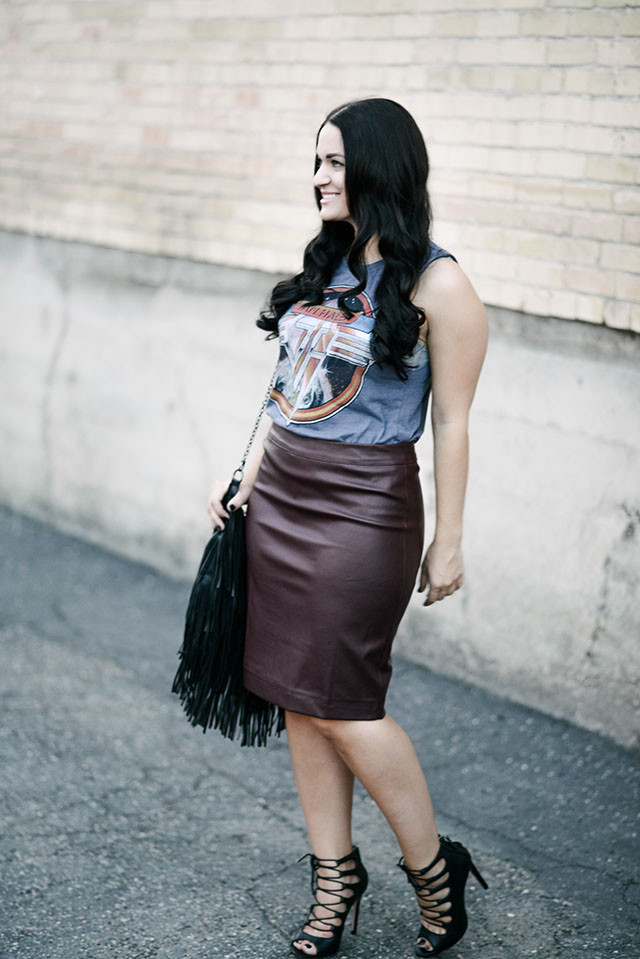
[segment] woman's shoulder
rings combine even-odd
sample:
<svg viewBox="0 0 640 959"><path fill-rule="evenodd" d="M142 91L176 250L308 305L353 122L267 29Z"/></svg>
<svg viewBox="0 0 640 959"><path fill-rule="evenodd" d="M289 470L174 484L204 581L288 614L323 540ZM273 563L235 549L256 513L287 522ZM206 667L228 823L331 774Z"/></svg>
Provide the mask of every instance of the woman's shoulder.
<svg viewBox="0 0 640 959"><path fill-rule="evenodd" d="M456 257L450 252L433 241L431 239L430 244L429 252L424 261L422 271L423 271L435 261L441 259L449 259L457 263Z"/></svg>
<svg viewBox="0 0 640 959"><path fill-rule="evenodd" d="M424 267L418 279L416 290L413 300L415 304L425 309L430 301L436 299L454 297L463 293L469 289L471 283L454 255L432 242L429 254L425 259Z"/></svg>
<svg viewBox="0 0 640 959"><path fill-rule="evenodd" d="M414 304L424 311L426 319L421 328L421 341L426 342L429 330L434 324L444 325L453 332L460 324L473 326L486 323L486 313L477 293L468 277L456 259L450 256L434 256L427 265L419 278L413 300Z"/></svg>

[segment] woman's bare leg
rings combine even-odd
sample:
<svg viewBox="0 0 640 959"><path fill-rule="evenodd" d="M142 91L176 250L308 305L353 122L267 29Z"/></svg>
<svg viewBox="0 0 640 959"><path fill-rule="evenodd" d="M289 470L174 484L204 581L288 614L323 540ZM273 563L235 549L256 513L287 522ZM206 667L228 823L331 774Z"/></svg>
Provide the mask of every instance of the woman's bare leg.
<svg viewBox="0 0 640 959"><path fill-rule="evenodd" d="M353 847L351 827L354 775L339 755L333 743L317 729L310 717L286 711L287 737L298 791L312 848L318 858L338 859L350 852Z"/></svg>
<svg viewBox="0 0 640 959"><path fill-rule="evenodd" d="M350 823L353 776L357 777L382 811L395 834L406 863L411 869L421 869L434 861L439 849L439 838L428 787L415 750L407 734L387 714L382 720L327 720L287 713L287 730L296 780L314 852L321 858L339 858L352 849ZM308 954L315 955L315 948L307 942ZM439 863L434 866L434 873L441 867Z"/></svg>
<svg viewBox="0 0 640 959"><path fill-rule="evenodd" d="M312 720L329 740L350 770L356 776L384 814L396 836L407 865L411 868L422 868L433 860L439 849L438 833L427 784L414 747L406 732L387 714L383 719L370 721Z"/></svg>
<svg viewBox="0 0 640 959"><path fill-rule="evenodd" d="M287 737L297 786L313 852L319 859L341 859L353 849L351 825L354 777L330 740L319 731L309 717L287 711L286 715ZM310 956L316 955L316 946L308 940L298 939L295 944ZM307 925L304 930L316 936L331 936L331 930ZM316 901L335 904L336 896L326 895L319 887ZM330 910L324 911L319 907L314 911L318 919L329 918L335 914ZM325 879L336 873L320 868L319 875ZM321 884L328 888L335 884L328 881ZM353 860L345 862L345 867L352 867Z"/></svg>

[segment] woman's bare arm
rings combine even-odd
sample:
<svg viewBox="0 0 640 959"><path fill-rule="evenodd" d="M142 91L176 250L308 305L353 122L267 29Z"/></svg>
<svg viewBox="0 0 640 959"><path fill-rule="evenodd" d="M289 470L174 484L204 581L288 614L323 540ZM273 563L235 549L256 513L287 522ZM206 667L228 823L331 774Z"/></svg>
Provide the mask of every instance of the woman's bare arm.
<svg viewBox="0 0 640 959"><path fill-rule="evenodd" d="M422 565L419 592L428 588L425 606L454 593L462 584L463 564L461 547L464 503L468 466L468 416L485 355L488 335L488 324L485 309L464 272L454 260L441 258L424 271L414 302L425 310L427 320L423 333L430 355L432 378L432 425L434 441L434 468L436 503L436 518L434 535Z"/></svg>

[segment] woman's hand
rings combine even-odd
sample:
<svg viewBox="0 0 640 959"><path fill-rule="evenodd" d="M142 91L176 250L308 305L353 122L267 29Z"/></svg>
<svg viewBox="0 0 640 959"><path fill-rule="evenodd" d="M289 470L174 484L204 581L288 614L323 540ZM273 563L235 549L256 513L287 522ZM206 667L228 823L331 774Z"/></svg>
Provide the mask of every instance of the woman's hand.
<svg viewBox="0 0 640 959"><path fill-rule="evenodd" d="M229 517L229 511L239 508L247 502L256 480L264 452L264 442L274 422L269 418L266 430L261 423L259 436L255 451L245 467L244 474L237 493L230 499L226 510L222 505L222 500L229 484L218 481L214 482L211 488L208 504L208 512L214 529L224 527L224 520Z"/></svg>
<svg viewBox="0 0 640 959"><path fill-rule="evenodd" d="M463 560L460 546L445 547L433 540L427 551L422 566L418 592L422 592L428 587L427 595L423 605L428 606L454 593L462 585L463 577Z"/></svg>
<svg viewBox="0 0 640 959"><path fill-rule="evenodd" d="M224 520L229 517L229 512L240 507L247 502L253 486L253 480L245 476L240 483L238 491L230 500L226 510L222 504L222 499L228 487L228 483L217 481L212 484L208 502L208 512L214 529L224 527Z"/></svg>

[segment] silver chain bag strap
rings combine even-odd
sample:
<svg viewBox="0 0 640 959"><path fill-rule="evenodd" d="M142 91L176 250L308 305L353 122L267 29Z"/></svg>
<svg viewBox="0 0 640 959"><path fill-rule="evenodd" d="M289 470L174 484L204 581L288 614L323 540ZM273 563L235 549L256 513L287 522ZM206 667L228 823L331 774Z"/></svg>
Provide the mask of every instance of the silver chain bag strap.
<svg viewBox="0 0 640 959"><path fill-rule="evenodd" d="M271 394L272 389L275 382L277 371L277 365L276 365L262 402L250 435L239 466L233 474L231 483L223 499L223 505L235 495L244 476L244 468L258 429Z"/></svg>

